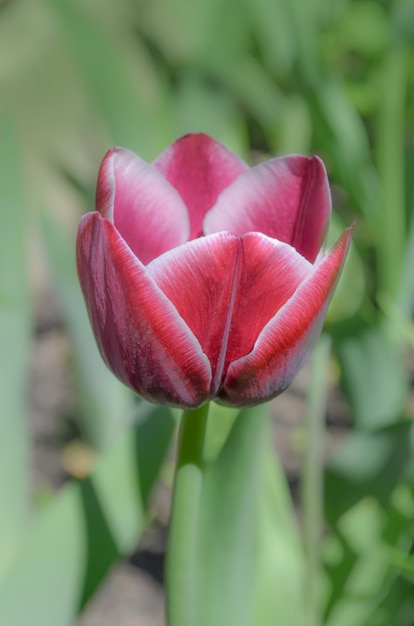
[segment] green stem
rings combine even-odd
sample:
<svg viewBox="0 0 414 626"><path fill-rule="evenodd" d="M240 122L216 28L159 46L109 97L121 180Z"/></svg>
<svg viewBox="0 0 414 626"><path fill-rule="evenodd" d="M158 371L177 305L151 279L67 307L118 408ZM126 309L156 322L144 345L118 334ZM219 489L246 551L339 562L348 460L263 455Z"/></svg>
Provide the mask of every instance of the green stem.
<svg viewBox="0 0 414 626"><path fill-rule="evenodd" d="M180 426L176 474L175 476L166 568L167 596L167 626L195 626L195 594L197 559L197 536L203 474L203 452L209 406L207 404L197 409L184 411Z"/></svg>
<svg viewBox="0 0 414 626"><path fill-rule="evenodd" d="M327 373L330 350L330 339L326 336L322 336L315 350L311 363L311 379L308 399L307 424L308 430L307 447L305 456L302 487L303 525L305 550L307 558L307 585L309 626L319 626L322 622L319 598L320 572L320 552L323 524L323 450L325 430L324 424L326 409L327 381Z"/></svg>

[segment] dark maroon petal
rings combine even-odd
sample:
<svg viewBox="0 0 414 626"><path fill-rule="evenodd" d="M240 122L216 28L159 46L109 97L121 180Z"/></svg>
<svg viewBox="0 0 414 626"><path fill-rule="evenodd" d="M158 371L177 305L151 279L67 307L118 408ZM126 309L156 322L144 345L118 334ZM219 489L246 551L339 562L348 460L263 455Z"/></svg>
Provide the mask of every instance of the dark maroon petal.
<svg viewBox="0 0 414 626"><path fill-rule="evenodd" d="M330 299L333 293L351 241L352 229L348 229L344 234L335 247L315 268L311 274L301 285L294 294L267 324L261 332L251 353L232 363L228 368L223 387L218 397L226 404L234 406L250 406L269 399L277 395L287 388L308 357L320 333Z"/></svg>
<svg viewBox="0 0 414 626"><path fill-rule="evenodd" d="M324 165L318 157L289 156L264 162L238 177L233 184L223 191L216 204L207 214L204 221L204 232L208 234L221 231L228 231L240 235L251 231L261 232L271 237L290 244L310 262L314 262L322 244L331 213L331 198Z"/></svg>
<svg viewBox="0 0 414 626"><path fill-rule="evenodd" d="M211 367L197 340L171 303L148 274L146 267L134 256L110 221L103 219L98 212L85 215L79 226L77 242L77 267L92 326L102 354L107 364L117 377L145 398L158 403L184 407L196 407L206 400L210 391L211 381Z"/></svg>
<svg viewBox="0 0 414 626"><path fill-rule="evenodd" d="M191 239L198 237L203 233L202 228L203 220L206 213L215 203L220 193L226 188L239 176L249 168L237 155L227 150L224 146L205 134L189 134L176 141L159 156L153 164L179 193L188 208L191 226Z"/></svg>
<svg viewBox="0 0 414 626"><path fill-rule="evenodd" d="M224 365L231 319L238 287L241 246L238 238L228 233L219 233L206 238L200 238L173 250L154 260L147 268L149 274L172 303L199 341L212 366L212 383L211 394L214 396L220 383Z"/></svg>
<svg viewBox="0 0 414 626"><path fill-rule="evenodd" d="M112 148L107 154L102 162L98 177L96 201L97 210L113 223L131 249L144 264L168 250L188 241L190 224L187 209L177 192L154 167L146 163L131 151L121 148Z"/></svg>

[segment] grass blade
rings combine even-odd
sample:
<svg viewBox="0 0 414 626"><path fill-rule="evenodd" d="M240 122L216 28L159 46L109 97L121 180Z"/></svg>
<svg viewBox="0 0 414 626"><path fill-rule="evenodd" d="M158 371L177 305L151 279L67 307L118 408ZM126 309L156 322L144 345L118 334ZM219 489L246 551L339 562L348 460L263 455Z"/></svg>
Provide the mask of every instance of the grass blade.
<svg viewBox="0 0 414 626"><path fill-rule="evenodd" d="M26 419L27 410L25 401L27 376L27 365L30 346L30 321L25 247L28 223L23 195L23 184L17 136L11 123L5 121L0 127L0 208L2 217L0 235L0 393L1 405L0 420L0 498L2 512L0 516L0 579L6 569L20 543L28 521L29 506L28 491L29 446Z"/></svg>
<svg viewBox="0 0 414 626"><path fill-rule="evenodd" d="M152 155L154 138L157 126L149 122L149 118L154 109L154 103L149 96L155 89L155 82L148 78L148 70L139 72L140 91L133 84L132 77L128 74L126 62L121 53L122 48L115 45L110 36L102 29L70 0L57 0L49 3L59 18L61 27L72 49L73 54L95 101L98 109L102 114L111 136L112 143L125 146L145 156ZM137 47L137 59L140 52Z"/></svg>

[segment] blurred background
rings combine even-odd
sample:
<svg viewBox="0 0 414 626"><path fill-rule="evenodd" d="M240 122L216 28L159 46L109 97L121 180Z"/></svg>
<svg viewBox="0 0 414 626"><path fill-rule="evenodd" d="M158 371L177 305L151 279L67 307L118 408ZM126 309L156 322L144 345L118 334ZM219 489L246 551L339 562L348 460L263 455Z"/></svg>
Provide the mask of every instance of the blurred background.
<svg viewBox="0 0 414 626"><path fill-rule="evenodd" d="M175 417L138 400L113 379L102 364L90 332L75 273L74 240L80 215L94 207L95 174L108 147L122 144L150 162L178 136L192 131L209 133L252 164L269 157L290 153L319 154L326 164L333 192L334 218L327 240L331 245L342 229L356 220L354 244L327 320L322 349L288 392L272 403L275 449L286 471L298 521L312 519L307 553L315 535L324 537L316 556L307 554L308 565L320 582L321 623L331 626L412 626L414 622L414 349L414 3L410 0L117 0L3 0L0 4L0 534L0 623L9 626L163 625L162 571L173 464L169 452ZM312 504L300 495L307 480L311 483Z"/></svg>

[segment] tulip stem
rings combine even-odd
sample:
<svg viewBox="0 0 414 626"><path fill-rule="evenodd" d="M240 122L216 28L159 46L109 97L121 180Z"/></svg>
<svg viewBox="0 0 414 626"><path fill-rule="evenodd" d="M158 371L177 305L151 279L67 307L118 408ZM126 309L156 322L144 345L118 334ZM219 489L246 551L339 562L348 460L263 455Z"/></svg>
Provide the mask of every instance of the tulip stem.
<svg viewBox="0 0 414 626"><path fill-rule="evenodd" d="M203 454L209 404L194 410L185 410L181 420L178 445L176 473L174 483L171 519L170 523L166 569L167 621L168 626L195 626L195 604L196 582L198 525L204 465Z"/></svg>

